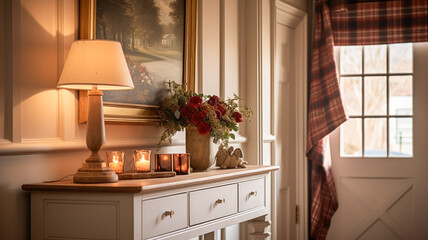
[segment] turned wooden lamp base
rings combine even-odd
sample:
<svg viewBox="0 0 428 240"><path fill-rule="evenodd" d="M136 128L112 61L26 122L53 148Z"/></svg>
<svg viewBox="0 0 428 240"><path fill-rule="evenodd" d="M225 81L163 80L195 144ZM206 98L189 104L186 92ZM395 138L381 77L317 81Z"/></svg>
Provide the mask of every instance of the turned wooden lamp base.
<svg viewBox="0 0 428 240"><path fill-rule="evenodd" d="M86 142L88 148L92 153L83 165L74 176L73 181L75 183L109 183L116 182L119 180L117 175L99 155L99 151L102 147L105 141L105 132L103 108L102 93L94 85L94 88L88 92L88 116Z"/></svg>
<svg viewBox="0 0 428 240"><path fill-rule="evenodd" d="M89 163L87 162L83 164L83 165L74 176L73 181L75 183L109 183L116 182L120 179L118 179L118 175L108 167L107 166L105 162L97 163Z"/></svg>

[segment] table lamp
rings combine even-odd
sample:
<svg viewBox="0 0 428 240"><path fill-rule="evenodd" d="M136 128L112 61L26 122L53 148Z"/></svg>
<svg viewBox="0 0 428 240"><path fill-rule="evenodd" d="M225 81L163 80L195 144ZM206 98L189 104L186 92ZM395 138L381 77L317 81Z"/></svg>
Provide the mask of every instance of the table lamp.
<svg viewBox="0 0 428 240"><path fill-rule="evenodd" d="M88 114L86 138L86 142L88 149L92 152L83 165L74 176L73 181L76 183L99 183L118 182L118 177L115 172L110 169L105 161L100 157L99 152L105 141L105 133L103 107L102 90L122 90L133 89L134 87L124 55L120 42L101 40L80 40L72 43L69 53L57 85L58 88L85 90L89 90L88 95Z"/></svg>

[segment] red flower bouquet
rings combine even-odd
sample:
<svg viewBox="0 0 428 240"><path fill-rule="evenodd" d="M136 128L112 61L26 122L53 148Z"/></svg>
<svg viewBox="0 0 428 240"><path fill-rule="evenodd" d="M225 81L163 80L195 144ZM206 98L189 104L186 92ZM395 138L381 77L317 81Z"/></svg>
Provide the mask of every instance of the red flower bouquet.
<svg viewBox="0 0 428 240"><path fill-rule="evenodd" d="M161 120L159 125L165 128L160 140L160 144L165 141L171 142L171 139L177 131L181 131L187 127L196 127L199 134L204 135L210 134L213 138L214 143L221 143L226 147L230 138L235 139L235 135L231 131L238 131L238 124L251 115L251 110L246 107L239 107L237 101L240 99L236 95L231 99L224 100L214 95L213 96L193 93L183 90L181 85L171 82L169 86L170 95L162 100L158 112Z"/></svg>

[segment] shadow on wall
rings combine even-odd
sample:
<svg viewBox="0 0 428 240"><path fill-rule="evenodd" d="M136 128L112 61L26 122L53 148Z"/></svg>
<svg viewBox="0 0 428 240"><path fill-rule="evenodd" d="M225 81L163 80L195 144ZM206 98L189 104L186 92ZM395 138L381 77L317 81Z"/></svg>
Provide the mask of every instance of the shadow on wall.
<svg viewBox="0 0 428 240"><path fill-rule="evenodd" d="M22 191L20 188L15 188L6 184L1 184L0 187L0 226L0 239L30 239L30 194ZM13 229L17 229L17 225L21 228L20 231L16 231Z"/></svg>

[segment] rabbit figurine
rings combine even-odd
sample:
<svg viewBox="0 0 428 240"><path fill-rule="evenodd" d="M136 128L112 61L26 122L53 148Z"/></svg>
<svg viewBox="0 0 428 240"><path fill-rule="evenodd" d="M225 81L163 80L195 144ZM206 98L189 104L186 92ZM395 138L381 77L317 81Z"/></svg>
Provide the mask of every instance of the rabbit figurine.
<svg viewBox="0 0 428 240"><path fill-rule="evenodd" d="M243 154L242 149L238 148L234 150L234 147L230 147L226 150L222 145L219 148L218 152L216 154L216 166L218 166L223 169L230 168L237 168L235 167L245 168L245 164L249 163L245 161L241 158L243 158Z"/></svg>

